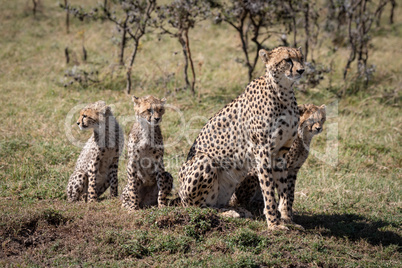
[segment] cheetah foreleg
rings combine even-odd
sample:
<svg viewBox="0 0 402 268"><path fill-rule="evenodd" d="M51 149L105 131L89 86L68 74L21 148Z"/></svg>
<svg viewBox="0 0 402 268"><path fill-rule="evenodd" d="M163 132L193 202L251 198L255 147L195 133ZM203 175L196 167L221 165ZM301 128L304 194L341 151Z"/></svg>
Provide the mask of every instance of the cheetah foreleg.
<svg viewBox="0 0 402 268"><path fill-rule="evenodd" d="M296 175L289 174L289 171L285 172L282 172L282 177L280 177L280 182L278 186L278 191L280 198L279 205L279 209L281 216L281 221L283 224L290 225L295 228L300 229L305 229L300 225L294 223L293 218L293 210L292 205L293 207L294 194L296 178ZM281 178L287 178L282 181ZM281 181L285 182L282 185Z"/></svg>
<svg viewBox="0 0 402 268"><path fill-rule="evenodd" d="M265 214L268 226L268 229L272 230L279 229L286 229L285 226L280 225L279 219L279 215L275 198L275 187L273 175L272 170L272 159L265 148L259 150L259 152L256 157L258 165L258 172L257 172L262 193L264 201L264 214Z"/></svg>
<svg viewBox="0 0 402 268"><path fill-rule="evenodd" d="M253 198L256 192L259 191L261 192L258 186L258 180L257 171L254 169L248 173L246 177L237 187L234 194L232 196L230 202L230 204L235 205L241 205L245 206L250 205L254 201ZM253 203L252 207L254 205L258 205Z"/></svg>
<svg viewBox="0 0 402 268"><path fill-rule="evenodd" d="M98 151L94 154L97 156L92 159L89 166L88 175L88 202L94 202L97 200L98 194L96 190L96 176L97 172L99 169L100 162L99 151Z"/></svg>
<svg viewBox="0 0 402 268"><path fill-rule="evenodd" d="M87 178L85 172L75 171L71 176L68 183L67 190L67 198L68 202L80 201L80 198L85 198L84 201L86 201L86 193L84 197L84 191L86 190Z"/></svg>
<svg viewBox="0 0 402 268"><path fill-rule="evenodd" d="M292 221L293 219L293 207L294 199L295 187L296 183L297 175L292 172L289 171L288 174L287 178L289 179L287 181L288 185L289 205L290 209L289 210Z"/></svg>
<svg viewBox="0 0 402 268"><path fill-rule="evenodd" d="M173 177L167 172L158 172L157 178L158 196L158 206L159 208L167 206L167 197L170 192L172 188L173 182Z"/></svg>
<svg viewBox="0 0 402 268"><path fill-rule="evenodd" d="M130 211L137 210L140 208L140 202L139 191L143 183L141 179L139 178L137 173L139 169L139 167L135 168L136 165L135 165L133 160L130 160L127 166L128 183L126 187L127 187L126 195L124 196L123 203L123 207L127 207Z"/></svg>
<svg viewBox="0 0 402 268"><path fill-rule="evenodd" d="M286 164L286 158L278 158L274 160L274 165L273 174L276 185L278 192L279 200L279 204L278 208L282 222L287 223L292 223L291 216L291 210L289 201L290 195L289 197L289 192L287 178L287 174L288 172Z"/></svg>
<svg viewBox="0 0 402 268"><path fill-rule="evenodd" d="M110 185L110 197L117 197L118 195L118 164L119 158L117 157L115 157L112 162L110 166L109 173L108 177Z"/></svg>

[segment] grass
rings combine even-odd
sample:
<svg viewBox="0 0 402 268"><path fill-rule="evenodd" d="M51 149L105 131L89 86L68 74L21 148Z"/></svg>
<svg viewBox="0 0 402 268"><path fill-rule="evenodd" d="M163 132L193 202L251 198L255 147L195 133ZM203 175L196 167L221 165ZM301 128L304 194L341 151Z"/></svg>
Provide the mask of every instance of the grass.
<svg viewBox="0 0 402 268"><path fill-rule="evenodd" d="M328 52L325 43L316 53L316 60L325 64L334 61L334 70L318 87L296 92L299 103L327 104L330 112L323 132L312 143L313 152L300 172L295 201L295 221L305 227L305 231L267 232L265 219L258 214L255 219L226 219L209 209L168 207L164 209L150 208L131 214L120 208L120 200L104 198L97 204L66 203L65 187L81 149L77 144L84 143L90 133L82 133L72 126L79 110L74 107L102 99L113 106L113 111L127 134L134 120L130 97L124 94L124 72L116 64L118 49L111 38L112 26L107 23L100 24L71 20L71 34L65 34L63 13L53 1L44 0L35 19L31 14L29 1L6 1L0 10L1 26L0 113L3 117L0 132L0 266L140 266L175 267L179 266L272 267L400 267L402 234L401 177L402 156L401 145L401 63L396 56L401 54L402 22L399 15L394 26L385 24L373 33L369 62L376 65L377 70L367 89L356 91L360 84L341 80L342 70L347 57L347 50L342 48L335 54ZM164 116L162 127L165 144L165 165L175 178L193 140L207 119L242 91L247 83L247 69L234 60L242 57L239 41L235 32L224 25L218 26L205 21L190 32L194 60L197 67L197 89L200 97L193 98L189 92L175 90L183 86L181 52L177 40L164 37L159 42L154 34L148 34L144 40L133 70L135 85L133 93L138 96L150 94L160 97L166 96L171 106ZM70 80L63 75L76 64L80 69L98 71L99 83L81 86L76 83L63 87ZM119 193L128 181L125 174L126 158L124 153L119 166ZM73 63L65 64L64 49L67 45L72 52ZM88 63L81 60L81 48L83 41L88 52ZM256 74L263 74L263 66L259 63ZM346 93L340 99L338 91ZM396 15L402 13L399 6ZM177 192L177 179L174 183Z"/></svg>

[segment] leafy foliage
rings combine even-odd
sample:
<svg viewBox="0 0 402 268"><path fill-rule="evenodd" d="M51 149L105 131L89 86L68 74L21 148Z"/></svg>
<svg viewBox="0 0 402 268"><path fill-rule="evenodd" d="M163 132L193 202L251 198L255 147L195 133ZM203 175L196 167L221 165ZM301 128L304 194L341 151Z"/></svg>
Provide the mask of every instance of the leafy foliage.
<svg viewBox="0 0 402 268"><path fill-rule="evenodd" d="M112 10L111 5L106 0L99 7L95 7L88 11L81 7L74 7L67 5L60 4L60 7L67 9L71 13L82 21L86 18L102 21L106 19L114 23L119 33L121 33L120 51L119 58L119 64L123 67L125 60L124 53L128 42L132 41L134 46L130 56L127 68L127 77L126 94L130 93L132 86L131 72L137 53L140 43L141 38L147 33L147 27L151 25L152 18L151 16L156 7L156 0L123 0L119 1L118 5L113 5L117 10Z"/></svg>
<svg viewBox="0 0 402 268"><path fill-rule="evenodd" d="M224 21L233 27L238 32L241 42L242 49L245 57L245 64L248 69L248 77L250 81L253 76L253 72L256 66L258 58L258 51L262 48L266 48L262 44L269 39L272 33L280 34L284 34L284 30L275 32L270 31L272 26L277 23L279 18L284 14L283 5L278 5L279 1L268 1L260 0L256 1L238 0L232 0L227 3L223 3L219 5L218 11L219 11L215 18L215 24ZM250 59L251 51L254 51L253 59ZM255 47L251 48L250 41L254 43ZM286 19L290 18L287 15Z"/></svg>
<svg viewBox="0 0 402 268"><path fill-rule="evenodd" d="M214 17L214 22L218 24L224 22L237 32L244 56L244 60L236 59L247 67L249 80L253 79L255 70L259 60L258 51L263 48L268 49L280 45L297 47L302 45L306 60L310 66L320 66L324 64L316 62L316 50L322 50L321 46L325 38L329 35L333 40L333 51L336 52L339 46L348 46L350 53L344 69L344 80L349 72L352 63L357 59L357 75L352 79L364 79L366 88L375 70L375 66L368 65L370 35L374 20L378 22L386 5L391 4L391 23L396 1L388 0L373 1L357 0L350 1L340 0L323 1L293 0L282 1L276 0L231 0L227 1L209 0L176 0L164 5L157 5L156 0L132 0L110 1L105 0L102 4L89 9L69 5L67 1L59 5L83 21L87 18L99 21L111 21L116 27L117 32L120 36L119 41L120 48L119 59L120 66L125 66L125 48L133 42L133 49L130 55L126 71L127 80L126 93L130 92L132 87L131 72L140 44L140 39L152 29L158 29L158 36L167 35L177 39L181 46L184 59L184 72L185 88L190 88L195 95L196 73L191 51L189 33L198 23L210 17ZM316 86L327 71L333 71L332 68L325 67L308 77L306 86ZM192 73L192 80L190 84L188 73L189 65ZM326 29L326 35L322 33L321 29ZM325 18L321 14L328 14ZM318 68L309 68L314 71Z"/></svg>
<svg viewBox="0 0 402 268"><path fill-rule="evenodd" d="M160 34L166 34L178 39L179 43L181 44L184 58L184 72L186 87L190 87L194 96L195 90L196 77L195 70L190 48L189 32L191 28L194 28L196 22L206 19L210 14L210 2L203 0L174 0L172 3L157 7L158 19L155 26L160 29ZM193 77L191 85L188 79L188 63L189 61Z"/></svg>

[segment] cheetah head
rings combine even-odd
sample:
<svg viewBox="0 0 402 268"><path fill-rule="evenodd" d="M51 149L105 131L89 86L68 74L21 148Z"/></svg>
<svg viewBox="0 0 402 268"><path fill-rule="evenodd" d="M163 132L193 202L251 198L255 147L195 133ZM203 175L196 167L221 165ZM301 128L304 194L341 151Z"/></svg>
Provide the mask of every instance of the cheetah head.
<svg viewBox="0 0 402 268"><path fill-rule="evenodd" d="M298 131L299 131L299 136L303 137L303 135L308 135L306 136L312 137L322 132L323 128L323 124L325 123L326 119L326 105L317 106L312 104L307 104L298 106L300 115L300 123Z"/></svg>
<svg viewBox="0 0 402 268"><path fill-rule="evenodd" d="M134 108L136 115L138 121L142 123L146 123L150 125L158 125L162 121L162 117L165 112L165 108L164 106L166 102L166 98L158 99L152 96L148 96L140 98L133 96Z"/></svg>
<svg viewBox="0 0 402 268"><path fill-rule="evenodd" d="M98 129L101 122L104 121L105 116L111 114L111 108L103 101L99 101L88 105L80 111L80 113L79 117L77 121L77 124L81 130L92 129Z"/></svg>
<svg viewBox="0 0 402 268"><path fill-rule="evenodd" d="M266 66L268 72L276 79L282 79L283 77L291 81L296 81L300 79L304 71L304 57L302 53L301 48L296 49L287 47L279 47L267 52L265 49L261 49L258 53Z"/></svg>

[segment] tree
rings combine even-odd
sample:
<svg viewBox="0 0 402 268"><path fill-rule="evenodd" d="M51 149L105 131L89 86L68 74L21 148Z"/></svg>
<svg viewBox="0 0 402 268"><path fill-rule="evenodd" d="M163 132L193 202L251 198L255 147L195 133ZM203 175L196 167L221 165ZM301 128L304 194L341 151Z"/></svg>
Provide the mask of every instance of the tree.
<svg viewBox="0 0 402 268"><path fill-rule="evenodd" d="M304 51L305 61L308 61L309 52L311 51L311 60L313 63L314 59L313 54L314 48L318 41L318 37L320 30L319 19L319 15L316 3L316 1L303 0L301 4L300 12L302 13L302 17L304 22L304 28L305 38L303 50Z"/></svg>
<svg viewBox="0 0 402 268"><path fill-rule="evenodd" d="M138 50L141 38L146 34L148 26L150 26L153 13L156 7L156 0L119 0L117 5L113 5L117 10L112 10L111 5L105 0L100 6L100 8L94 7L89 13L81 8L76 8L68 6L67 7L61 6L66 8L77 17L82 20L86 17L96 20L103 20L107 19L115 24L122 37L120 45L119 62L121 66L125 66L125 58L124 53L129 41L133 41L133 49L130 55L128 65L126 66L127 70L127 76L126 93L129 94L132 88L131 72Z"/></svg>
<svg viewBox="0 0 402 268"><path fill-rule="evenodd" d="M369 79L369 75L367 71L368 51L368 46L370 39L369 32L373 23L375 14L367 7L367 0L351 0L349 4L350 4L346 10L347 16L348 38L350 46L350 54L346 65L344 69L344 79L346 79L347 74L351 64L357 57L357 61L358 73L359 77L364 77L367 83Z"/></svg>
<svg viewBox="0 0 402 268"><path fill-rule="evenodd" d="M380 25L380 24L382 13L384 10L387 4L389 3L391 4L390 17L390 24L393 24L394 22L394 10L396 6L396 1L394 0L380 0L376 12L375 10L376 22L376 26L379 27Z"/></svg>
<svg viewBox="0 0 402 268"><path fill-rule="evenodd" d="M151 19L151 13L155 10L156 4L156 0L148 0L136 1L130 0L128 1L122 1L122 7L126 14L125 23L121 26L126 26L122 29L124 29L134 42L134 47L130 56L129 60L129 64L127 68L127 78L126 93L129 94L131 90L132 86L131 75L132 67L134 63L140 43L140 39L145 35L147 26L149 26ZM109 20L118 23L112 15L106 11L105 12ZM124 43L122 46L126 44Z"/></svg>
<svg viewBox="0 0 402 268"><path fill-rule="evenodd" d="M245 64L248 69L248 74L249 80L252 80L254 70L258 61L258 51L262 48L267 48L262 44L270 38L272 34L283 35L284 31L271 30L274 25L278 25L282 22L291 18L285 11L285 7L282 3L282 1L268 0L231 0L218 5L219 12L215 19L216 24L222 21L227 23L231 26L238 32L241 43L241 45L245 58ZM250 41L254 43L254 47L250 46ZM254 52L254 56L250 55Z"/></svg>
<svg viewBox="0 0 402 268"><path fill-rule="evenodd" d="M186 88L190 87L193 95L195 94L195 89L196 77L195 70L190 48L189 30L194 27L196 22L206 19L210 13L210 2L201 0L176 0L171 3L157 8L158 20L155 25L155 26L161 30L160 34L166 34L172 37L177 38L182 48L184 59L184 73ZM193 79L191 85L188 79L188 61L190 64Z"/></svg>
<svg viewBox="0 0 402 268"><path fill-rule="evenodd" d="M70 12L69 14L69 8L68 10L69 5L68 0L64 0L64 5L66 12L66 31L68 35L69 33L69 27L70 21L69 16Z"/></svg>
<svg viewBox="0 0 402 268"><path fill-rule="evenodd" d="M326 29L334 36L333 42L342 45L346 45L349 50L349 54L348 59L343 71L344 80L346 80L347 76L350 71L352 63L357 61L357 75L354 77L358 79L364 78L366 87L375 69L368 67L369 50L371 38L370 33L373 26L373 22L380 17L384 7L388 3L392 4L393 0L368 1L370 0L330 0L328 7L329 15L326 21L327 25L330 25L333 21L338 27L330 27ZM391 18L393 12L391 9Z"/></svg>
<svg viewBox="0 0 402 268"><path fill-rule="evenodd" d="M36 17L36 12L38 8L38 7L40 4L40 0L32 0L33 6L32 8L33 16Z"/></svg>

